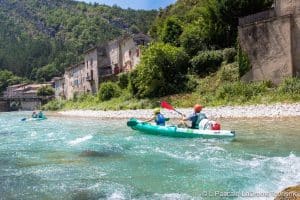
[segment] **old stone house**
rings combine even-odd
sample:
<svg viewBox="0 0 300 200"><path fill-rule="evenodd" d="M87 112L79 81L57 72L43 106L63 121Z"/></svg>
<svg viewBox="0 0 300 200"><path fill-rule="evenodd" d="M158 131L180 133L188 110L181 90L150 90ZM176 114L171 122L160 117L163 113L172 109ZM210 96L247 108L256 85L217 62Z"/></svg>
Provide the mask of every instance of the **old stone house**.
<svg viewBox="0 0 300 200"><path fill-rule="evenodd" d="M244 17L239 19L239 42L242 48L247 54L251 63L252 68L243 78L248 81L267 80L271 80L276 84L280 83L282 79L288 76L300 76L300 0L275 0L273 8L263 12Z"/></svg>
<svg viewBox="0 0 300 200"><path fill-rule="evenodd" d="M65 93L65 78L63 77L55 77L51 80L54 82L55 93L55 97L58 99L64 99L66 98Z"/></svg>
<svg viewBox="0 0 300 200"><path fill-rule="evenodd" d="M44 86L48 86L52 87L53 86L49 83L41 84L29 84L23 83L25 84L20 84L8 86L4 92L3 98L18 98L22 99L27 98L38 98L37 91L38 93L38 89Z"/></svg>
<svg viewBox="0 0 300 200"><path fill-rule="evenodd" d="M37 95L38 91L38 89L44 86L48 86L52 87L52 83L46 83L44 84L20 84L8 86L1 99L1 101L5 102L7 107L6 110L14 109L31 110L37 109L41 107L42 103L46 101L52 97L41 97ZM13 104L15 108L11 108Z"/></svg>
<svg viewBox="0 0 300 200"><path fill-rule="evenodd" d="M127 72L133 69L139 63L141 54L141 45L145 45L149 43L150 39L147 35L141 34L137 34L135 35L126 35L111 41L102 44L87 50L84 54L84 62L71 67L65 70L65 73L63 77L54 79L55 83L56 98L61 98L72 99L76 94L89 93L96 94L101 83L105 81L113 79L113 77L122 72Z"/></svg>

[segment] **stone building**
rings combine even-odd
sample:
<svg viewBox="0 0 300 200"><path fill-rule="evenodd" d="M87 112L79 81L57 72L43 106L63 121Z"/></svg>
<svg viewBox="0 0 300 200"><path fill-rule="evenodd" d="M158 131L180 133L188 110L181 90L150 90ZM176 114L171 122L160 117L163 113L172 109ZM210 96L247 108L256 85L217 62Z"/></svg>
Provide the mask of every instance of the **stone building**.
<svg viewBox="0 0 300 200"><path fill-rule="evenodd" d="M277 85L283 78L289 76L300 76L300 0L275 0L273 8L263 12L244 17L239 19L239 41L242 48L247 54L252 65L252 69L242 78L248 81L267 80L271 80Z"/></svg>
<svg viewBox="0 0 300 200"><path fill-rule="evenodd" d="M18 109L25 110L32 110L40 108L43 102L45 102L50 99L52 98L50 97L41 97L37 95L38 89L44 86L48 86L52 87L52 84L48 83L44 84L21 84L9 86L7 88L0 100L7 106L6 110L14 110Z"/></svg>
<svg viewBox="0 0 300 200"><path fill-rule="evenodd" d="M54 82L55 93L55 97L58 99L64 99L66 98L65 93L65 78L63 77L55 77L51 80Z"/></svg>
<svg viewBox="0 0 300 200"><path fill-rule="evenodd" d="M84 54L84 62L66 69L63 77L54 79L55 83L56 98L61 98L72 99L76 94L89 93L96 94L101 83L108 80L112 80L116 75L122 72L127 72L133 69L139 63L141 54L141 45L145 45L149 43L150 39L147 35L141 34L134 35L126 35L87 50Z"/></svg>
<svg viewBox="0 0 300 200"><path fill-rule="evenodd" d="M7 90L5 92L4 90L3 97L8 98L18 97L22 95L22 90L19 89L24 88L29 84L24 83L22 84L18 84L9 86L5 89Z"/></svg>
<svg viewBox="0 0 300 200"><path fill-rule="evenodd" d="M27 98L39 98L37 94L39 88L46 86L52 87L52 85L48 83L42 84L28 84L24 83L26 84L20 84L8 86L4 92L3 97L6 98L18 98L22 99Z"/></svg>

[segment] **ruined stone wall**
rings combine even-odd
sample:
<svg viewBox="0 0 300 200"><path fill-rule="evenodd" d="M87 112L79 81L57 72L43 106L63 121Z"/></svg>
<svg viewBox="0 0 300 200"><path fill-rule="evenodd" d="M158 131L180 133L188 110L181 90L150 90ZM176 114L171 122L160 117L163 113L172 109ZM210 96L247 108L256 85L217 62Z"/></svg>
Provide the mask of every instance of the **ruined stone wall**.
<svg viewBox="0 0 300 200"><path fill-rule="evenodd" d="M32 100L34 101L21 101L21 109L24 110L35 110L40 109L41 105L41 101L36 101Z"/></svg>
<svg viewBox="0 0 300 200"><path fill-rule="evenodd" d="M9 105L7 101L1 101L0 99L0 112L5 112L9 111Z"/></svg>
<svg viewBox="0 0 300 200"><path fill-rule="evenodd" d="M282 16L286 15L293 14L294 10L294 5L295 1L299 1L297 0L276 0L275 4L276 12L278 16Z"/></svg>
<svg viewBox="0 0 300 200"><path fill-rule="evenodd" d="M255 23L244 26L239 27L239 36L240 44L243 50L248 54L250 61L252 65L252 70L242 78L247 81L271 80L277 85L284 77L293 75L293 67L292 44L292 40L293 40L291 32L292 26L292 15L287 15L285 16L279 17Z"/></svg>
<svg viewBox="0 0 300 200"><path fill-rule="evenodd" d="M275 8L277 16L282 16L292 14L300 14L300 1L298 0L276 0L275 3Z"/></svg>

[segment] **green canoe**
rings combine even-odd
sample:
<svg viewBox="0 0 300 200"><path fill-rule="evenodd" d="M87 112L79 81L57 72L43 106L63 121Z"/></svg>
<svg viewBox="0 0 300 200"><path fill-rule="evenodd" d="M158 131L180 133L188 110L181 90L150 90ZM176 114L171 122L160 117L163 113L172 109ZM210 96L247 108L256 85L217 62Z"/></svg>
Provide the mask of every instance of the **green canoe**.
<svg viewBox="0 0 300 200"><path fill-rule="evenodd" d="M42 118L22 118L21 121L40 121L48 119L45 117L40 117Z"/></svg>
<svg viewBox="0 0 300 200"><path fill-rule="evenodd" d="M191 138L197 137L204 138L233 138L235 137L235 133L234 131L224 130L202 130L198 129L182 128L175 126L159 126L155 125L145 122L140 121L134 118L132 118L127 122L127 126L131 127L133 130L137 130L147 134L166 136L172 137Z"/></svg>

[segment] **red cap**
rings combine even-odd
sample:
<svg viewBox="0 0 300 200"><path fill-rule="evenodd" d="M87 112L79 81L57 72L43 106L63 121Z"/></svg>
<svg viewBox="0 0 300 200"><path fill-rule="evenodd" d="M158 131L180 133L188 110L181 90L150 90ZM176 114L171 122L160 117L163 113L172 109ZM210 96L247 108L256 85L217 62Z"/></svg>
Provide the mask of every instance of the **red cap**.
<svg viewBox="0 0 300 200"><path fill-rule="evenodd" d="M194 106L194 110L197 114L198 113L201 111L203 107L201 105L197 104L195 104Z"/></svg>

